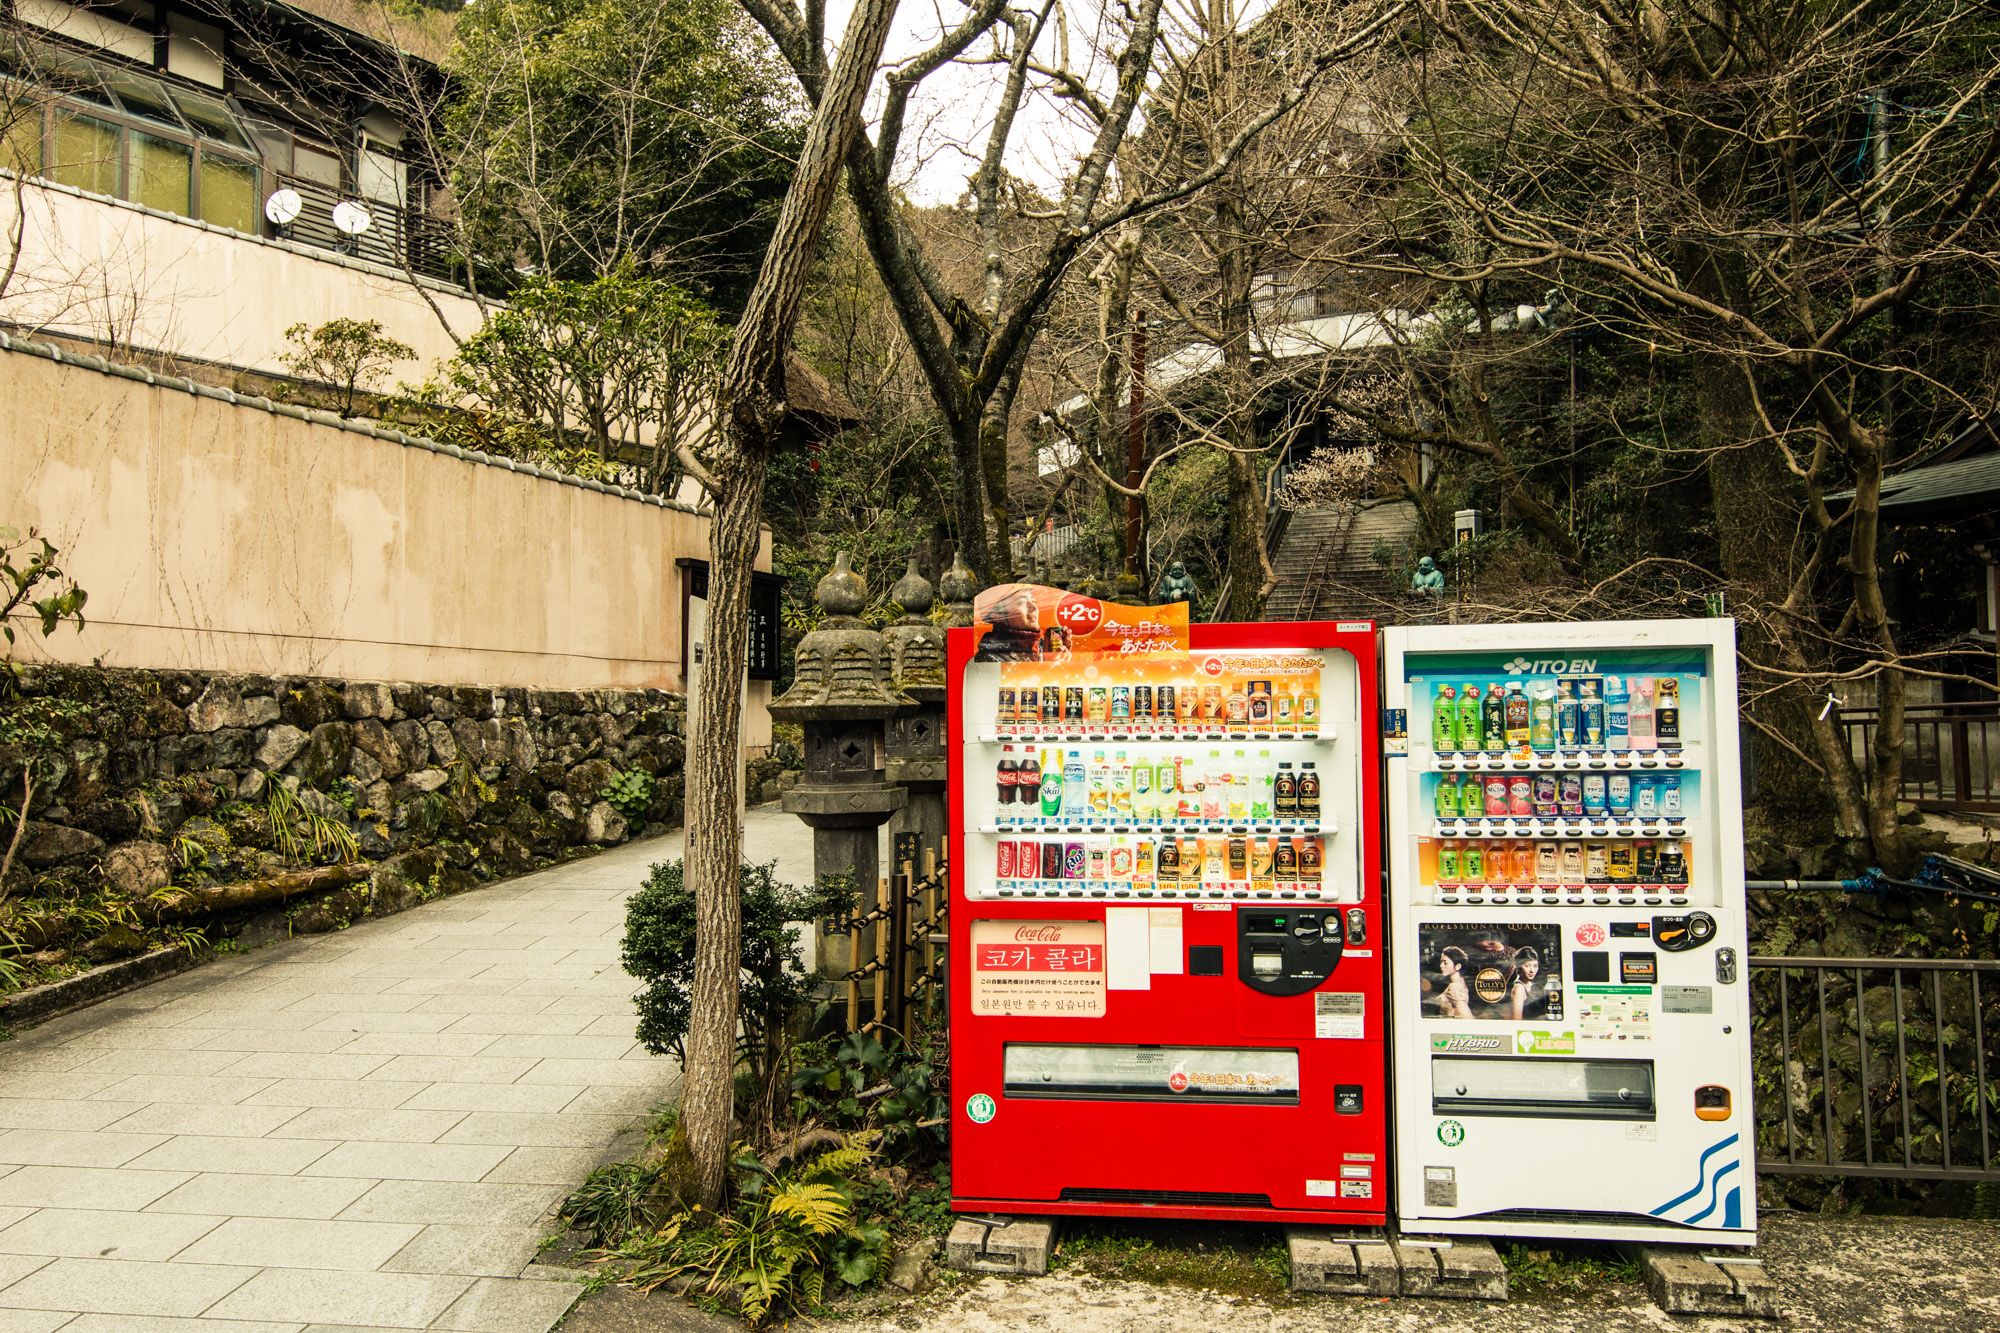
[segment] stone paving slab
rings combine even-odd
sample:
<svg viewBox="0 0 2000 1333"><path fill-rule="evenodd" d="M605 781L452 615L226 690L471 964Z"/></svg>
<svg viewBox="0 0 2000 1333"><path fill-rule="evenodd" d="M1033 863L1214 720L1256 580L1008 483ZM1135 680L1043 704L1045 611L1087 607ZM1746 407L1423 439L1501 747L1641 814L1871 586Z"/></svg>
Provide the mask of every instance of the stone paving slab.
<svg viewBox="0 0 2000 1333"><path fill-rule="evenodd" d="M278 1333L437 1330L441 1333L547 1333L579 1294L576 1283L520 1276L535 1254L547 1213L648 1109L677 1091L678 1070L635 1046L630 981L618 965L624 903L653 864L681 854L676 834L348 928L226 958L52 1021L0 1046L0 1333ZM809 874L811 836L795 818L770 810L751 814L745 843L782 852L781 875Z"/></svg>

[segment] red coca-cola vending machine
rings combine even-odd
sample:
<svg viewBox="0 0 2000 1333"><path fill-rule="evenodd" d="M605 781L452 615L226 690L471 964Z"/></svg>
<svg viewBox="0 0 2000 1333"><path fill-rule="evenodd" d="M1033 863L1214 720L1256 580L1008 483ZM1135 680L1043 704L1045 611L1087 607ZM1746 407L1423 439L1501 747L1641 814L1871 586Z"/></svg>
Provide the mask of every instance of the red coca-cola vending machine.
<svg viewBox="0 0 2000 1333"><path fill-rule="evenodd" d="M979 599L977 628L949 632L953 1208L963 1211L1381 1224L1388 1198L1376 633L1372 623L1187 624L1185 607L1129 608L1028 585L1003 585Z"/></svg>

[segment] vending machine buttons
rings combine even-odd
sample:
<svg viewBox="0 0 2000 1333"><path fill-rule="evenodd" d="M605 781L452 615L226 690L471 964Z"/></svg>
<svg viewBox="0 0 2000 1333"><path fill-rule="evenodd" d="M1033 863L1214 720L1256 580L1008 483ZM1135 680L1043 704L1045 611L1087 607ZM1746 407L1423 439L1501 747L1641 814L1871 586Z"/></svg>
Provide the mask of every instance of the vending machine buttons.
<svg viewBox="0 0 2000 1333"><path fill-rule="evenodd" d="M1732 1111L1730 1090L1717 1085L1703 1085L1694 1091L1695 1113L1698 1119L1706 1121L1722 1121L1730 1118Z"/></svg>

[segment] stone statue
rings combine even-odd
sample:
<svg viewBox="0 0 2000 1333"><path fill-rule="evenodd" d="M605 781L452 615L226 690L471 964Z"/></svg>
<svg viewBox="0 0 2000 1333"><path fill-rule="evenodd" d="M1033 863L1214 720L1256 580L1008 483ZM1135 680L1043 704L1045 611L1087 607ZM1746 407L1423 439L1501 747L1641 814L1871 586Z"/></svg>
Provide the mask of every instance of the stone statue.
<svg viewBox="0 0 2000 1333"><path fill-rule="evenodd" d="M1412 591L1418 594L1441 599L1445 591L1445 580L1441 571L1437 569L1433 557L1425 556L1419 559L1417 570L1412 581Z"/></svg>
<svg viewBox="0 0 2000 1333"><path fill-rule="evenodd" d="M1198 588L1186 571L1183 562L1176 560L1170 564L1155 591L1154 604L1170 604L1180 602L1194 603L1198 597Z"/></svg>

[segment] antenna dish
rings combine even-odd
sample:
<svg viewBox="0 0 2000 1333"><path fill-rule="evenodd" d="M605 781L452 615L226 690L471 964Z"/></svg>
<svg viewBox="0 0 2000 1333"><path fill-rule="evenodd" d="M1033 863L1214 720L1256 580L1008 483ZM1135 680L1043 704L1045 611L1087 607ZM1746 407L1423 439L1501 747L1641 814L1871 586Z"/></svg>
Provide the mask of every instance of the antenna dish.
<svg viewBox="0 0 2000 1333"><path fill-rule="evenodd" d="M372 218L365 207L352 201L341 201L332 208L332 223L339 231L351 236L357 236L369 230L372 225Z"/></svg>
<svg viewBox="0 0 2000 1333"><path fill-rule="evenodd" d="M270 194L264 203L264 214L271 223L278 226L288 226L302 213L303 201L298 191L288 188L281 188Z"/></svg>

